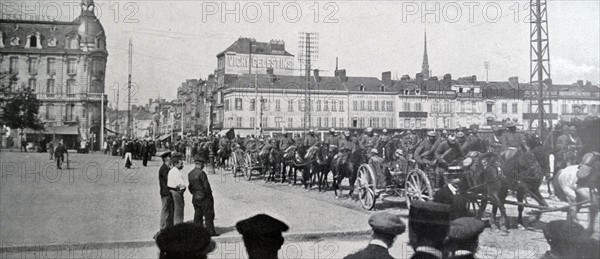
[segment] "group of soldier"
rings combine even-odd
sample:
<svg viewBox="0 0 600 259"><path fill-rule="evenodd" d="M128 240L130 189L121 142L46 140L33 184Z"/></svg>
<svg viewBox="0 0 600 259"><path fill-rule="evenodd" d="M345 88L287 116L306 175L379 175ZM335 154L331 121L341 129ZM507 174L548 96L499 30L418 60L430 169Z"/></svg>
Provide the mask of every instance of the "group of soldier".
<svg viewBox="0 0 600 259"><path fill-rule="evenodd" d="M132 165L132 160L142 160L143 166L147 166L147 161L151 159L156 153L157 149L154 141L146 139L137 139L139 138L131 139L123 136L121 140L116 139L112 141L107 141L106 148L107 152L110 152L111 155L117 155L122 157L125 161L125 167L129 169Z"/></svg>

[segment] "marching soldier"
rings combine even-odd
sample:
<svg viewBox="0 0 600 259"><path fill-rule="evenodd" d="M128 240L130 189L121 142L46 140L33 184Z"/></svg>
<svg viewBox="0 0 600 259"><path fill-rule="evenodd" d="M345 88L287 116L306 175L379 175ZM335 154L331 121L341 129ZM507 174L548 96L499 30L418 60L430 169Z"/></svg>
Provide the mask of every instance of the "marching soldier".
<svg viewBox="0 0 600 259"><path fill-rule="evenodd" d="M308 134L304 139L304 146L307 147L311 147L320 142L319 138L320 137L316 136L314 129L310 129Z"/></svg>
<svg viewBox="0 0 600 259"><path fill-rule="evenodd" d="M340 139L337 135L334 128L331 128L328 136L325 140L324 143L328 145L329 145L329 151L334 152L338 151Z"/></svg>
<svg viewBox="0 0 600 259"><path fill-rule="evenodd" d="M417 148L416 148L414 153L414 157L416 161L422 169L427 165L433 166L435 158L434 150L432 150L433 146L436 142L437 134L433 131L429 131L427 134L427 139L421 142Z"/></svg>

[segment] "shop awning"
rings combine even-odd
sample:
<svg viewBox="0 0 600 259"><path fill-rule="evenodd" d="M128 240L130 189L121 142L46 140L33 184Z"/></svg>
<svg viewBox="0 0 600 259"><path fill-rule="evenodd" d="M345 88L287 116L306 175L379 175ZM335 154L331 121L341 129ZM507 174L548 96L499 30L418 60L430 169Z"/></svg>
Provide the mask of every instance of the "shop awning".
<svg viewBox="0 0 600 259"><path fill-rule="evenodd" d="M34 134L55 135L79 135L79 127L77 126L57 126L53 127L46 127L45 130L41 131L37 131L30 129L25 129L24 132L26 134Z"/></svg>
<svg viewBox="0 0 600 259"><path fill-rule="evenodd" d="M172 134L167 134L163 135L158 138L158 141L163 141L172 136L170 135Z"/></svg>

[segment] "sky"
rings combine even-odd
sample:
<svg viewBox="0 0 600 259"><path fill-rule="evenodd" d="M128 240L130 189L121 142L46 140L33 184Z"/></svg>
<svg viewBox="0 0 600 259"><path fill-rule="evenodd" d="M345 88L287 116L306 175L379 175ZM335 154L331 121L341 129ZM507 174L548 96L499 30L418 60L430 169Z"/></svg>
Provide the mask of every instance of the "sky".
<svg viewBox="0 0 600 259"><path fill-rule="evenodd" d="M124 89L127 81L128 39L133 41L133 59L132 80L135 86L131 96L135 101L145 105L149 98L165 98L169 100L176 98L176 89L187 79L206 78L217 66L216 55L241 37L250 37L262 42L278 39L285 40L287 52L298 54L298 32L319 32L319 58L313 67L322 70L321 75L333 75L337 56L340 68L346 69L348 76L370 76L381 78L381 72L392 71L393 78L408 74L412 78L421 71L424 32L427 32L429 64L433 75L440 77L448 73L454 78L475 75L481 80L485 80L484 62L490 62L489 81L505 81L510 77L518 75L520 82L528 82L530 65L529 26L529 1L341 1L337 2L317 1L250 2L238 1L169 1L148 0L144 1L95 1L97 8L96 12L106 32L108 56L106 76L106 91L113 106L118 86ZM579 80L586 80L596 84L600 83L600 1L550 1L548 5L551 77L555 83L573 83ZM25 13L34 10L51 15L59 14L50 6L60 6L61 20L71 20L80 13L78 9L70 10L78 2L57 2L49 0L18 2ZM124 100L125 91L120 91L120 99Z"/></svg>

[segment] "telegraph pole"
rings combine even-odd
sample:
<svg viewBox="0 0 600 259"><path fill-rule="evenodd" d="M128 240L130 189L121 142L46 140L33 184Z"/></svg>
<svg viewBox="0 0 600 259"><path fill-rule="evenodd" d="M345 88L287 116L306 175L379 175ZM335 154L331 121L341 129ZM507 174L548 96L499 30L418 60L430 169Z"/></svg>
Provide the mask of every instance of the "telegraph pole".
<svg viewBox="0 0 600 259"><path fill-rule="evenodd" d="M131 138L131 81L132 75L131 77L132 69L132 41L130 37L129 41L129 45L128 72L128 111L127 132L127 136Z"/></svg>
<svg viewBox="0 0 600 259"><path fill-rule="evenodd" d="M550 86L545 84L547 79L551 85L549 43L547 8L546 0L531 0L530 5L530 87L528 95L530 99L530 129L534 120L537 120L533 116L533 100L537 99L537 109L538 131L541 139L545 139L544 118L545 120L545 105L549 106L550 114L552 110L550 91ZM550 118L548 127L552 128L552 118Z"/></svg>

